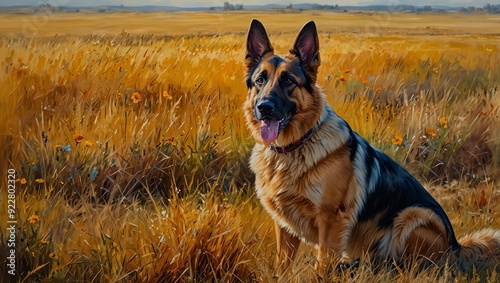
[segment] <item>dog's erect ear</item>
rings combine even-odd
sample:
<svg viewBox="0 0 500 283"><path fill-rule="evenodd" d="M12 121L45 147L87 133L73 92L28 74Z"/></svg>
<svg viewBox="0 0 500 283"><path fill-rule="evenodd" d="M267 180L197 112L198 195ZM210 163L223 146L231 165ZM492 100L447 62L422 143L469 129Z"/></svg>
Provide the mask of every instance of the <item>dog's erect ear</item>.
<svg viewBox="0 0 500 283"><path fill-rule="evenodd" d="M265 54L274 51L266 31L263 25L259 20L253 19L251 23L247 39L247 48L245 61L248 70L252 70L256 63L258 63Z"/></svg>
<svg viewBox="0 0 500 283"><path fill-rule="evenodd" d="M290 48L290 53L294 55L299 58L300 62L304 65L309 72L315 75L320 64L319 47L319 42L316 25L313 21L310 21L302 28L297 37L291 49Z"/></svg>

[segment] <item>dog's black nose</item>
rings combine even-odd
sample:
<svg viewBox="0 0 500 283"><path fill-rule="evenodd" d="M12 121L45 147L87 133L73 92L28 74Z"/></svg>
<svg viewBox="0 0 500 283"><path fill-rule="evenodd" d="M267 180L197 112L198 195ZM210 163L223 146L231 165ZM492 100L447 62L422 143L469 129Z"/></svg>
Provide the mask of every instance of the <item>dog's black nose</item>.
<svg viewBox="0 0 500 283"><path fill-rule="evenodd" d="M256 107L262 116L271 116L274 112L274 110L275 106L273 102L269 100L266 100L259 102Z"/></svg>

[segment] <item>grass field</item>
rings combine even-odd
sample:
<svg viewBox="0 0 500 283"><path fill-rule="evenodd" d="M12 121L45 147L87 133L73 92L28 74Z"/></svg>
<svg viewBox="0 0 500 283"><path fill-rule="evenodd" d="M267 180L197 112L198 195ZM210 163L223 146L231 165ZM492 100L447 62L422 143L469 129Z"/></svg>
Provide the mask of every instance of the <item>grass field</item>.
<svg viewBox="0 0 500 283"><path fill-rule="evenodd" d="M258 18L266 25L277 52L286 52L300 27L309 20L314 19L319 27L322 64L318 80L332 106L363 136L403 165L421 181L445 208L458 236L486 227L500 228L500 126L500 17L496 15L369 13L304 12L300 13L182 13L49 14L7 14L0 16L0 151L4 159L0 164L2 192L7 190L7 169L16 170L16 280L23 282L43 281L69 282L241 282L274 280L274 225L254 196L252 175L247 164L253 142L246 129L241 106L247 94L243 81L243 63L247 27L252 18ZM451 265L431 267L421 272L391 268L376 272L367 263L358 268L332 274L331 281L360 282L397 282L432 281L436 282L497 281L499 269L484 271ZM304 245L289 277L301 282L319 281L314 269L315 249ZM7 277L8 234L0 233L0 272ZM0 230L8 229L8 198L5 193L0 199Z"/></svg>

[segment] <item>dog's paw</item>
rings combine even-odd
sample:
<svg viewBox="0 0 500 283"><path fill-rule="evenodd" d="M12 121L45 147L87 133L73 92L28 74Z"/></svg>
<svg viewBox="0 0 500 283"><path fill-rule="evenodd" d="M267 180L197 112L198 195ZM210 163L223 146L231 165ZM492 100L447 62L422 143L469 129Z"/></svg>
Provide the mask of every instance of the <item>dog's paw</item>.
<svg viewBox="0 0 500 283"><path fill-rule="evenodd" d="M339 270L344 270L348 269L355 268L359 267L359 261L352 261L340 260L337 266L338 271Z"/></svg>

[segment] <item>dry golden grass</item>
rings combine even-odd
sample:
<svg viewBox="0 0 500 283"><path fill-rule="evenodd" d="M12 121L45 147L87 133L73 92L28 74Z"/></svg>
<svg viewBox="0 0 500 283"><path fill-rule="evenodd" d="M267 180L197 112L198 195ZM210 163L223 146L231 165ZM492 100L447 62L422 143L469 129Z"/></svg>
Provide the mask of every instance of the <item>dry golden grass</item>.
<svg viewBox="0 0 500 283"><path fill-rule="evenodd" d="M384 14L320 13L282 14L268 13L173 13L89 15L51 14L36 18L32 15L3 15L0 19L0 61L3 67L0 77L0 151L6 160L0 164L0 173L12 167L17 171L18 280L27 282L40 280L104 282L273 281L274 234L272 222L252 194L252 177L247 164L251 141L245 127L241 106L246 96L243 75L245 33L251 18L256 17L266 23L277 52L285 52L303 23L313 18L319 26L322 62L319 81L333 107L362 135L389 154L422 180L443 205L459 236L484 227L500 227L499 212L500 112L500 42L498 17L491 15ZM377 272L366 263L359 268L332 274L332 281L360 282L463 281L497 280L497 271L477 272L473 269L458 270L452 266L434 267L424 271L391 269ZM297 281L319 281L314 269L314 248L303 247L290 276ZM7 249L3 237L0 246L0 258L6 258ZM8 219L1 214L0 229L5 231ZM0 206L7 208L6 198L1 197Z"/></svg>

